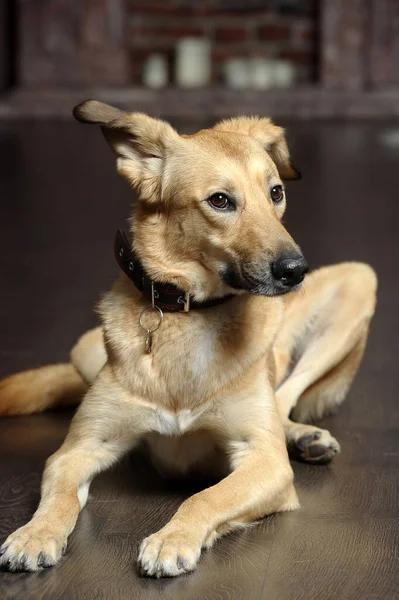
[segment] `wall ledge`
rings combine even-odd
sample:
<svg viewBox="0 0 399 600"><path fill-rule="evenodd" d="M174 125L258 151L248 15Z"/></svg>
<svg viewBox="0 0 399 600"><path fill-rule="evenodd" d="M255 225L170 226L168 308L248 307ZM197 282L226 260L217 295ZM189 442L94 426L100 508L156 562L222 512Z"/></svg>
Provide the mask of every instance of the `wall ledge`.
<svg viewBox="0 0 399 600"><path fill-rule="evenodd" d="M170 87L159 90L152 90L140 87L122 88L96 88L37 90L39 89L20 89L0 96L0 119L34 118L39 119L71 119L71 110L74 105L88 98L95 98L127 110L143 111L153 116L189 119L220 118L244 113L268 115L278 118L297 120L340 118L362 118L379 119L399 117L399 88L365 92L360 91L327 90L314 86L282 90L236 90L218 87L184 90L174 87Z"/></svg>

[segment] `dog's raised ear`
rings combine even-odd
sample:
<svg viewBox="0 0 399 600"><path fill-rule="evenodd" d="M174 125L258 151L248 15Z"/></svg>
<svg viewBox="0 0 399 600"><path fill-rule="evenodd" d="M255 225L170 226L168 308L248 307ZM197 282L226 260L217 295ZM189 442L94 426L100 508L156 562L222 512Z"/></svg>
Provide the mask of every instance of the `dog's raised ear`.
<svg viewBox="0 0 399 600"><path fill-rule="evenodd" d="M103 125L125 114L119 109L95 100L87 100L74 107L73 112L75 119L83 123L96 124Z"/></svg>
<svg viewBox="0 0 399 600"><path fill-rule="evenodd" d="M106 104L93 100L89 100L73 108L73 113L76 119L81 122L100 125L106 139L117 155L117 166L119 174L123 175L147 200L156 199L158 189L160 185L163 163L168 150L183 140L178 133L166 122L152 118L142 113L127 113Z"/></svg>
<svg viewBox="0 0 399 600"><path fill-rule="evenodd" d="M260 141L276 165L281 178L284 180L297 180L301 178L301 174L292 164L290 160L290 156L283 128L274 125L270 118L260 117L247 117L243 116L222 121L215 125L214 129L219 131L232 132L250 136L255 138Z"/></svg>

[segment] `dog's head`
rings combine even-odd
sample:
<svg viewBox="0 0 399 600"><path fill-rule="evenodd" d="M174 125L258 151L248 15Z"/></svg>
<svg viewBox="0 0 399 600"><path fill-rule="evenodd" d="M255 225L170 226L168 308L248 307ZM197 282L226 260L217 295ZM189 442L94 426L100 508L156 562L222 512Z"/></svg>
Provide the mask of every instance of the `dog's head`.
<svg viewBox="0 0 399 600"><path fill-rule="evenodd" d="M271 296L285 293L299 286L308 268L300 250L281 223L286 203L284 181L301 177L291 164L283 129L274 125L269 118L241 117L219 122L214 128L202 130L193 135L181 136L167 123L139 113L126 113L91 99L76 107L73 114L80 121L100 124L107 140L117 155L117 169L139 195L134 207L132 221L133 249L152 280L172 283L189 292L198 300L240 291Z"/></svg>

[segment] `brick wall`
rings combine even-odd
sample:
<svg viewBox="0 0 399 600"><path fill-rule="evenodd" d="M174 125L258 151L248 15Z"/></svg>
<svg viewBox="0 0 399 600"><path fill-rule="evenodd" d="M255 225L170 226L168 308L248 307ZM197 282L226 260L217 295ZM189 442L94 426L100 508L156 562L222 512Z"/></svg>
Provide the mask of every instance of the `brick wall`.
<svg viewBox="0 0 399 600"><path fill-rule="evenodd" d="M398 117L399 51L398 35L399 9L397 0L5 0L0 6L12 7L11 19L0 9L0 89L12 84L16 88L5 101L0 99L0 114L13 116L52 115L69 116L71 106L85 97L87 88L100 87L103 100L126 108L133 107L157 115L214 118L246 112L305 118L342 116L349 117ZM174 48L178 39L189 35L209 37L213 41L214 82L220 81L224 63L229 57L259 55L289 59L296 68L299 81L316 81L319 85L299 88L293 91L275 90L267 94L257 90L233 90L207 89L183 92L174 88L154 93L134 85L140 83L143 64L149 53L161 52L170 58L170 69L173 74Z"/></svg>
<svg viewBox="0 0 399 600"><path fill-rule="evenodd" d="M163 53L168 59L172 81L173 73L174 50L177 39L184 37L207 37L212 40L213 50L213 82L222 81L223 65L230 57L264 56L270 58L280 58L293 62L298 82L315 81L317 68L317 0L225 0L126 0L125 44L128 49L131 83L140 83L143 64L149 54L156 52Z"/></svg>
<svg viewBox="0 0 399 600"><path fill-rule="evenodd" d="M167 56L172 76L176 41L180 38L190 36L203 36L211 39L213 46L213 83L221 82L224 63L231 57L262 56L289 60L295 65L298 81L312 81L315 77L317 51L317 6L322 0L15 0L17 9L17 34L18 48L16 65L17 83L20 87L39 88L76 87L86 85L130 86L141 83L143 64L150 53L160 52Z"/></svg>
<svg viewBox="0 0 399 600"><path fill-rule="evenodd" d="M17 84L22 87L43 88L72 87L86 85L108 85L115 86L124 85L129 82L129 71L125 47L125 0L17 0L17 41L18 47L17 70Z"/></svg>

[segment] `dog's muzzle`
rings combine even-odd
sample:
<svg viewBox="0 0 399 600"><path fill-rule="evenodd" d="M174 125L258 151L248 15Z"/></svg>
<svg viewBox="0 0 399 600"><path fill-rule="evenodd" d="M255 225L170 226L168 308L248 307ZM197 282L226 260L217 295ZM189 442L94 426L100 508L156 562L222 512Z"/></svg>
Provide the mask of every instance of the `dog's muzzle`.
<svg viewBox="0 0 399 600"><path fill-rule="evenodd" d="M298 289L309 269L308 264L303 256L299 252L282 253L278 258L271 262L264 263L257 267L250 264L241 265L241 268L231 265L227 266L221 275L223 281L233 289L244 290L252 294L271 296L284 294L296 289Z"/></svg>

